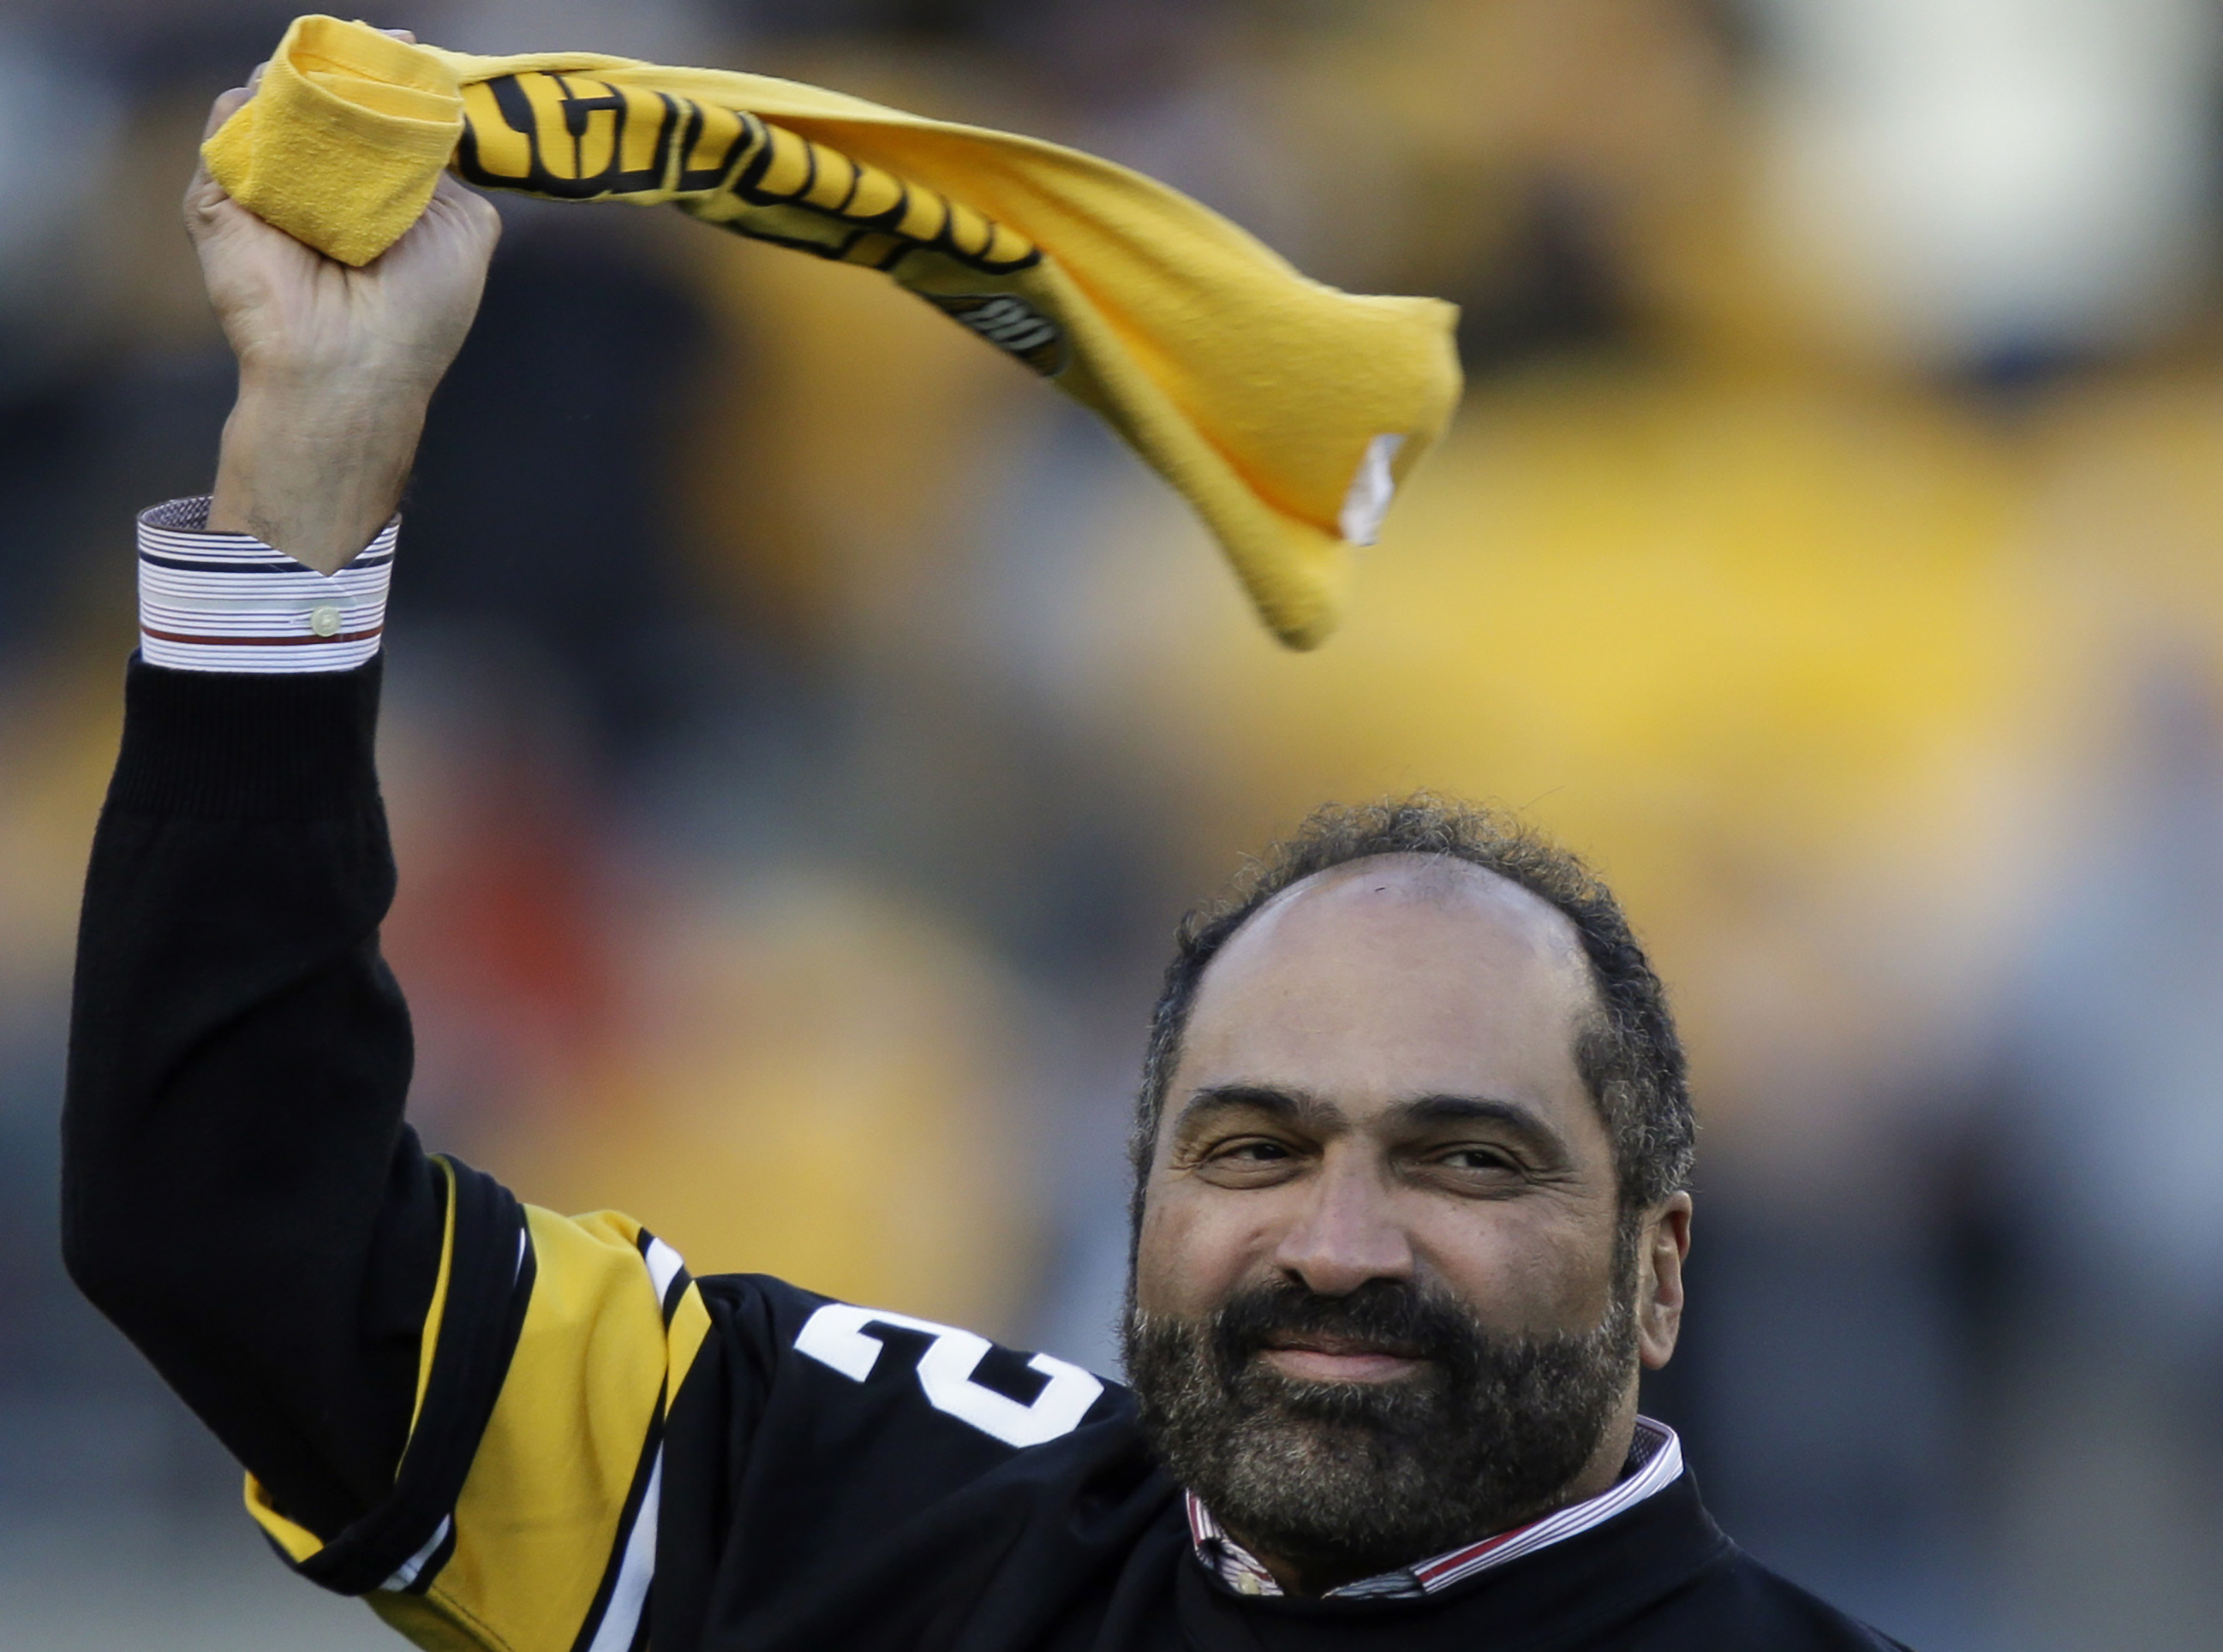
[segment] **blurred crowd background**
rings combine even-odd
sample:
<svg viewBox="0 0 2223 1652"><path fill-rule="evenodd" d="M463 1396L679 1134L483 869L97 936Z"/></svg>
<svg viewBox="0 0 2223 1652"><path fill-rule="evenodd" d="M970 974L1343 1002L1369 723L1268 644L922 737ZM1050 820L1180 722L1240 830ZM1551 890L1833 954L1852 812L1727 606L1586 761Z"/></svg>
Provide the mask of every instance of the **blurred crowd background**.
<svg viewBox="0 0 2223 1652"><path fill-rule="evenodd" d="M1176 917L1316 803L1435 786L1514 806L1588 853L1622 890L1678 998L1704 1121L1687 1340L1647 1403L1684 1429L1709 1500L1749 1549L1930 1652L2212 1648L2223 1601L2223 12L2195 0L421 0L370 18L477 51L583 47L777 73L1107 153L1187 189L1335 284L1459 301L1468 400L1363 565L1349 628L1318 655L1278 653L1178 504L1110 438L1023 370L874 275L736 241L668 213L512 201L482 321L436 407L407 512L391 632L386 779L405 873L387 945L417 1012L419 1127L545 1205L634 1212L707 1271L758 1269L1111 1366L1124 1247L1122 1140L1147 1007ZM292 9L267 0L10 0L0 12L0 1640L11 1647L320 1651L385 1643L367 1613L286 1579L250 1535L229 1465L64 1277L56 1252L55 1144L75 900L133 640L132 512L206 487L232 378L174 212L208 101L268 50Z"/></svg>

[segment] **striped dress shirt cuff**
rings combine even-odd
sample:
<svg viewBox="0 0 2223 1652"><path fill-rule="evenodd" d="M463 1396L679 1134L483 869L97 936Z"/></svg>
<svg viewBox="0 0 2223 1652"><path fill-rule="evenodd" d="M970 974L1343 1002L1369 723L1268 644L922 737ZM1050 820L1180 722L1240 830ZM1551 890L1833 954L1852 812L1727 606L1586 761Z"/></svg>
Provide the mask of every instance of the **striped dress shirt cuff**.
<svg viewBox="0 0 2223 1652"><path fill-rule="evenodd" d="M379 650L400 518L392 518L356 559L333 575L321 574L247 534L206 531L208 497L175 500L145 511L138 517L138 567L142 658L154 666L211 672L294 673L350 670L368 662Z"/></svg>

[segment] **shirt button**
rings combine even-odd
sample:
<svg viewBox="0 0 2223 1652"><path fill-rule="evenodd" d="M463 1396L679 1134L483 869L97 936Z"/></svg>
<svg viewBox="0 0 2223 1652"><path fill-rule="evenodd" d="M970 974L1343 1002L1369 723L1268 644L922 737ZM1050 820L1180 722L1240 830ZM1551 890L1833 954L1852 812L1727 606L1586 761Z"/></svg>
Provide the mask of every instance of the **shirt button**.
<svg viewBox="0 0 2223 1652"><path fill-rule="evenodd" d="M318 605L312 608L308 615L310 630L318 637L328 638L337 635L341 629L342 617L340 610L337 606L327 603Z"/></svg>

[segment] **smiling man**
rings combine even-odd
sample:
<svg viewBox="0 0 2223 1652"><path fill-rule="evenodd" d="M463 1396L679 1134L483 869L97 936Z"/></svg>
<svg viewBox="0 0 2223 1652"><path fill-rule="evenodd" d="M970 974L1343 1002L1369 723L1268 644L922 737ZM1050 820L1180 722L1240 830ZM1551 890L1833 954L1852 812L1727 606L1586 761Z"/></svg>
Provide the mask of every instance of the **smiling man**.
<svg viewBox="0 0 2223 1652"><path fill-rule="evenodd" d="M1382 1649L1872 1649L1892 1645L1743 1556L1705 1516L1672 1433L1635 1415L1638 1371L1672 1354L1682 1305L1692 1133L1681 1056L1659 985L1611 899L1573 860L1489 816L1427 799L1317 817L1224 905L1187 925L1152 1029L1135 1141L1135 1233L1124 1388L1060 1360L754 1275L698 1278L637 1221L524 1207L489 1176L425 1151L403 1119L412 1058L406 1012L377 945L395 879L372 759L394 509L430 395L469 325L496 228L491 210L450 181L404 241L362 271L331 264L245 213L201 176L187 216L241 374L211 497L161 505L141 517L142 651L130 666L123 746L87 874L66 1124L65 1248L73 1273L246 1466L249 1510L295 1570L372 1606L425 1648L501 1652L829 1652L829 1649L1254 1652Z"/></svg>
<svg viewBox="0 0 2223 1652"><path fill-rule="evenodd" d="M1412 1562L1582 1504L1598 1522L1672 1477L1672 1436L1634 1415L1636 1364L1664 1365L1676 1340L1691 1201L1683 1189L1694 1135L1679 1052L1660 988L1610 898L1567 855L1485 815L1418 798L1370 811L1324 811L1225 908L1189 929L1156 1015L1136 1138L1137 1243L1125 1352L1145 1430L1192 1497L1200 1529L1221 1530L1222 1572L1240 1588L1296 1591L1422 1589ZM1481 1569L1480 1554L1440 1561L1445 1572Z"/></svg>

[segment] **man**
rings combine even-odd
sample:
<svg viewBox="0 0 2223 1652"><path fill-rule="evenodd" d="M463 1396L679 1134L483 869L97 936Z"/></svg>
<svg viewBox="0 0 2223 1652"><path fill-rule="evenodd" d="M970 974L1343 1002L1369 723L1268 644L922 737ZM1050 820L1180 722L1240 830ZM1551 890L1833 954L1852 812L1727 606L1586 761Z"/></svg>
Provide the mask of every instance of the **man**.
<svg viewBox="0 0 2223 1652"><path fill-rule="evenodd" d="M1672 1433L1635 1415L1637 1370L1668 1360L1680 1320L1692 1129L1680 1052L1659 984L1609 894L1567 856L1489 817L1428 800L1320 817L1229 905L1187 926L1152 1027L1137 1137L1126 1390L1061 1361L752 1276L694 1280L669 1247L620 1216L568 1220L521 1207L490 1176L423 1151L401 1118L411 1062L406 1013L376 943L394 880L370 755L394 513L430 394L467 330L497 229L492 210L450 180L405 241L363 271L329 263L240 210L200 176L187 215L241 376L212 495L142 517L142 648L85 894L66 1134L66 1246L72 1272L248 1467L250 1510L298 1571L370 1604L421 1645L501 1652L816 1649L1873 1649L1893 1645L1771 1574L1731 1546L1703 1513Z"/></svg>

